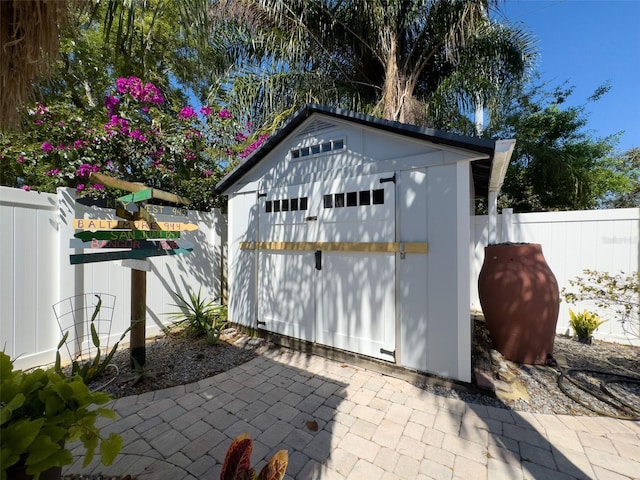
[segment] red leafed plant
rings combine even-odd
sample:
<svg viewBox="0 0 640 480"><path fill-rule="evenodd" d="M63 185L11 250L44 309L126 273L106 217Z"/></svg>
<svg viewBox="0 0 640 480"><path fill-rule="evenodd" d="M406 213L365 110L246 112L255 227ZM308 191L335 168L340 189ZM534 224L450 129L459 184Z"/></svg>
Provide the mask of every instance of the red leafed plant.
<svg viewBox="0 0 640 480"><path fill-rule="evenodd" d="M220 477L221 480L282 480L285 475L286 468L288 464L288 452L285 450L278 451L267 463L257 476L255 469L251 467L250 459L253 446L253 442L249 435L245 433L235 438L231 444L226 454Z"/></svg>

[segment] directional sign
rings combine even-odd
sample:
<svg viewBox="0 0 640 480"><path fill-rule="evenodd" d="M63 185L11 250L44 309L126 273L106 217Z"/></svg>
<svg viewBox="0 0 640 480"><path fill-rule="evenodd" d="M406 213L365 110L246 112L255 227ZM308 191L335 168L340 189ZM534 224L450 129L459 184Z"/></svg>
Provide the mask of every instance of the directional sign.
<svg viewBox="0 0 640 480"><path fill-rule="evenodd" d="M138 259L159 256L174 255L190 253L193 249L187 249L177 248L179 249L164 250L160 249L156 250L140 250L118 251L101 253L75 254L70 255L70 264L80 264L100 262L115 260L132 259Z"/></svg>
<svg viewBox="0 0 640 480"><path fill-rule="evenodd" d="M176 239L180 238L180 231L146 230L107 230L105 231L95 231L97 232L86 231L75 233L74 237L78 238L84 241L89 241L93 239L100 240L111 240L113 241L155 239Z"/></svg>
<svg viewBox="0 0 640 480"><path fill-rule="evenodd" d="M147 189L135 192L118 198L118 200L124 203L131 202L141 202L153 198L153 188L147 188Z"/></svg>
<svg viewBox="0 0 640 480"><path fill-rule="evenodd" d="M135 203L124 203L118 200L113 199L101 198L82 197L76 199L76 202L85 206L91 206L96 207L113 209L118 208L123 208L130 212L137 212L139 208Z"/></svg>
<svg viewBox="0 0 640 480"><path fill-rule="evenodd" d="M153 215L160 215L183 216L188 216L188 210L180 207L169 206L165 206L149 204L146 204L139 207L145 210L149 213Z"/></svg>
<svg viewBox="0 0 640 480"><path fill-rule="evenodd" d="M78 230L104 230L119 229L152 230L179 231L193 231L198 229L198 225L191 223L172 222L168 221L148 222L141 220L132 221L109 219L73 219L73 228Z"/></svg>
<svg viewBox="0 0 640 480"><path fill-rule="evenodd" d="M102 240L94 239L86 242L78 238L70 239L69 246L71 248L98 249L137 249L150 250L158 249L193 248L193 243L184 241L164 240L153 241L129 239L119 240Z"/></svg>

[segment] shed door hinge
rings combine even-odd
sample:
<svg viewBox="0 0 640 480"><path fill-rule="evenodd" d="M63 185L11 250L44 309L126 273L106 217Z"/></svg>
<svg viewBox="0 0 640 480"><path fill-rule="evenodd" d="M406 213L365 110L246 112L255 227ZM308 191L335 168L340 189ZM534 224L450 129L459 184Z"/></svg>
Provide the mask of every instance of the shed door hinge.
<svg viewBox="0 0 640 480"><path fill-rule="evenodd" d="M267 195L267 193L262 193L258 192L257 196L259 197L257 198L266 197Z"/></svg>

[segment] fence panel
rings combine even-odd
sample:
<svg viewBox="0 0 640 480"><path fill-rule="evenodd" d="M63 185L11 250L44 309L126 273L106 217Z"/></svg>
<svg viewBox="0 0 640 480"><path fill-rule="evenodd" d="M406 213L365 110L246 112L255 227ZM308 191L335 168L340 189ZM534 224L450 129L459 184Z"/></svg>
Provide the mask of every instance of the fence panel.
<svg viewBox="0 0 640 480"><path fill-rule="evenodd" d="M498 221L499 228L497 238L502 241L540 243L547 262L553 271L558 281L560 289L570 286L568 281L582 274L585 269L609 272L613 274L623 272L627 273L640 271L640 209L613 209L603 210L514 214L501 215ZM484 258L484 247L487 243L487 224L488 220L486 216L477 216L473 219L474 235L474 255L472 269L472 308L481 309L477 293L477 280ZM602 339L640 344L637 329L631 336L616 319L612 318L598 329L595 336ZM561 333L569 333L569 321L568 308L581 310L589 305L569 305L561 301L557 331ZM511 222L503 222L503 217L511 218ZM636 329L640 319L635 319Z"/></svg>
<svg viewBox="0 0 640 480"><path fill-rule="evenodd" d="M57 345L61 337L53 306L60 301L79 295L98 293L116 295L110 344L117 340L130 325L131 305L131 270L112 261L77 265L70 265L69 254L83 252L83 249L70 249L69 242L75 232L72 222L73 218L115 218L113 210L82 206L75 203L75 189L59 189L57 194L42 194L4 187L0 187L0 220L3 230L0 240L0 341L5 352L15 360L17 368L29 368L54 362ZM182 233L181 239L195 244L191 254L151 258L151 271L147 273L147 337L159 333L163 327L172 323L168 312L176 310L171 304L176 302L174 291L185 296L202 288L202 295L213 300L221 297L221 272L224 248L223 237L225 221L219 211L209 212L189 211L185 222L198 223L199 230ZM157 220L168 220L158 216Z"/></svg>

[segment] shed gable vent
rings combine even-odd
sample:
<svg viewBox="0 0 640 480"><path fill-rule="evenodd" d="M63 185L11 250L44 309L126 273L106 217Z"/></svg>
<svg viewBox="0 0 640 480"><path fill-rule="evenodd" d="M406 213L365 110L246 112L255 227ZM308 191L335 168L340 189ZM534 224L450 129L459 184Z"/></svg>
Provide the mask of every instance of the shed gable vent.
<svg viewBox="0 0 640 480"><path fill-rule="evenodd" d="M298 137L316 133L326 130L331 129L336 127L336 125L328 121L320 119L316 119L311 122L299 132Z"/></svg>
<svg viewBox="0 0 640 480"><path fill-rule="evenodd" d="M309 156L343 149L344 147L344 139L337 139L300 148L290 150L291 158L296 159Z"/></svg>

